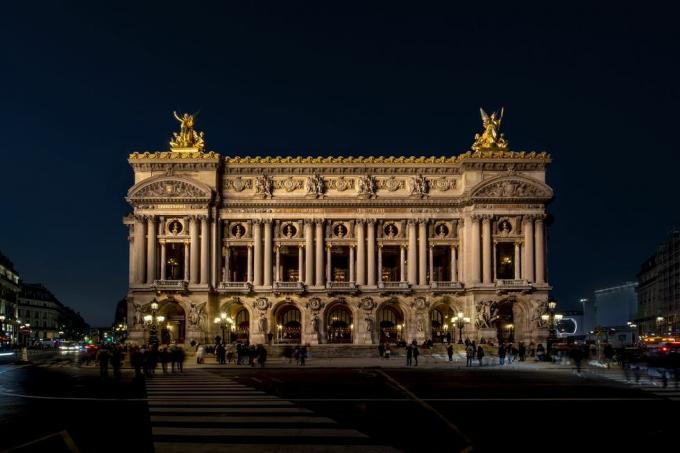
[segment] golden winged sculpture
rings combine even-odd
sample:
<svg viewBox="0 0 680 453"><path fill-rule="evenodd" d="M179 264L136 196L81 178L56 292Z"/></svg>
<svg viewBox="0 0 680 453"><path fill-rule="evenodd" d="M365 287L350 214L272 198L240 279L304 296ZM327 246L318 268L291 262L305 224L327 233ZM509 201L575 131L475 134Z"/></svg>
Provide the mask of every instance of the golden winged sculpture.
<svg viewBox="0 0 680 453"><path fill-rule="evenodd" d="M490 116L480 107L481 116L483 124L484 130L481 134L475 134L475 140L472 146L473 151L501 149L508 149L508 142L502 133L499 132L504 112L502 107L499 115L494 111Z"/></svg>
<svg viewBox="0 0 680 453"><path fill-rule="evenodd" d="M173 137L170 141L170 146L172 150L192 148L203 151L205 147L204 138L204 133L194 130L195 121L197 114L192 115L185 113L179 116L176 111L172 111L174 116L180 123L180 133L173 132Z"/></svg>

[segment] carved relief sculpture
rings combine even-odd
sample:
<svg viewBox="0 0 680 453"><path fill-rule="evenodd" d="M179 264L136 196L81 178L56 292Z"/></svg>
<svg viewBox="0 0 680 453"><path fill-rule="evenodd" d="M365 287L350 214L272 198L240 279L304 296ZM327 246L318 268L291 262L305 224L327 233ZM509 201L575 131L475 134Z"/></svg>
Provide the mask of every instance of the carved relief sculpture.
<svg viewBox="0 0 680 453"><path fill-rule="evenodd" d="M257 195L265 198L272 198L272 180L268 175L264 174L260 175L256 178L255 190Z"/></svg>
<svg viewBox="0 0 680 453"><path fill-rule="evenodd" d="M377 186L375 177L371 175L364 175L359 179L358 186L358 194L362 196L368 197L370 198L375 197L376 193L376 188Z"/></svg>

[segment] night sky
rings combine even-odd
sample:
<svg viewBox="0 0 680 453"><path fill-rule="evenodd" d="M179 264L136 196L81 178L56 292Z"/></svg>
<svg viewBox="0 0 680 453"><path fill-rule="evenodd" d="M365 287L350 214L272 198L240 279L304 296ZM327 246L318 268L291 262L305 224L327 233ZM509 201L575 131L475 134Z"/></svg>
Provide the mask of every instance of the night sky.
<svg viewBox="0 0 680 453"><path fill-rule="evenodd" d="M196 2L120 5L116 2L55 2L7 2L0 17L1 58L2 220L0 224L0 246L26 282L41 282L94 325L111 324L116 302L126 295L128 248L122 217L131 210L123 199L133 180L126 158L134 150L165 150L172 131L178 128L171 111L200 111L197 129L205 131L208 148L227 155L450 155L465 152L480 129L479 106L492 110L505 106L504 131L513 150L546 150L554 156L547 177L557 196L549 208L555 219L549 231L549 278L562 309L577 308L577 298L590 295L593 289L633 280L640 265L680 220L678 193L679 39L674 13L640 2L645 11L618 4L613 8L549 9L545 7L497 7L481 1L477 10L450 2L436 8L391 2L368 8L365 2L325 8L291 2L233 2L228 6Z"/></svg>

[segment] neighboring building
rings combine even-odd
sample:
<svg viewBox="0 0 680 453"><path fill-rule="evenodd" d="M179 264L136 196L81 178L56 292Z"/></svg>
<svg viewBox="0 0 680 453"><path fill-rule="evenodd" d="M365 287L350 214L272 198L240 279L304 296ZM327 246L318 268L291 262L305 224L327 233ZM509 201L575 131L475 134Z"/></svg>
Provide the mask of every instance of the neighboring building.
<svg viewBox="0 0 680 453"><path fill-rule="evenodd" d="M639 308L636 320L640 333L644 335L657 334L655 335L680 334L680 231L674 231L658 248L655 254L642 263L638 276L638 286L637 293Z"/></svg>
<svg viewBox="0 0 680 453"><path fill-rule="evenodd" d="M128 158L134 172L134 184L126 196L134 212L124 218L129 240L128 332L130 341L147 342L150 334L143 317L151 313L151 302L159 303L157 314L166 318L160 326L162 341L211 341L223 328L213 320L225 312L231 339L262 343L345 343L368 345L383 341L441 339L454 330L451 321L458 311L471 320L462 335L477 339L513 335L518 342L544 342L548 332L541 320L551 288L546 277L546 205L553 197L553 191L545 182L546 167L552 161L547 153L507 151L507 140L499 133L500 118L483 114L484 132L477 134L471 151L451 157L227 157L203 150L203 134L194 130L192 116L177 117L182 129L174 135L170 151L132 153Z"/></svg>
<svg viewBox="0 0 680 453"><path fill-rule="evenodd" d="M18 339L18 297L20 289L20 278L14 267L13 263L4 255L0 251L0 346L5 346L17 343Z"/></svg>
<svg viewBox="0 0 680 453"><path fill-rule="evenodd" d="M22 283L19 298L19 317L23 324L30 324L30 332L26 329L29 340L33 342L40 340L53 340L61 338L68 339L80 339L85 325L81 316L62 304L44 285L37 283Z"/></svg>
<svg viewBox="0 0 680 453"><path fill-rule="evenodd" d="M632 322L635 318L638 310L637 305L636 282L627 282L623 284L608 288L602 289L594 291L595 327L607 327L626 326L628 322Z"/></svg>

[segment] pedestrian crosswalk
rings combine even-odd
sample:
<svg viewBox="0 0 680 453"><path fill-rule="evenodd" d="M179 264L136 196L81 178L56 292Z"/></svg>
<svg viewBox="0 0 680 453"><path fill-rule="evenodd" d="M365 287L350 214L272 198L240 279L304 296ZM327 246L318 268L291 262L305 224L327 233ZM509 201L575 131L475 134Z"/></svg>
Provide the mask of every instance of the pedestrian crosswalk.
<svg viewBox="0 0 680 453"><path fill-rule="evenodd" d="M680 401L680 387L676 387L672 381L668 382L665 388L661 379L655 380L651 380L647 378L641 379L637 382L631 379L628 379L624 376L611 374L607 376L609 379L619 383L632 386L651 393L662 398L668 399L676 401Z"/></svg>
<svg viewBox="0 0 680 453"><path fill-rule="evenodd" d="M370 438L357 430L343 427L330 418L317 415L310 410L296 406L291 402L255 389L235 381L200 370L191 370L186 372L168 375L158 375L147 381L146 387L153 441L156 450L169 453L178 452L200 451L204 453L214 453L238 451L277 452L287 451L304 452L321 451L325 452L344 451L350 446L353 451L366 452L393 452L395 449L374 444Z"/></svg>

